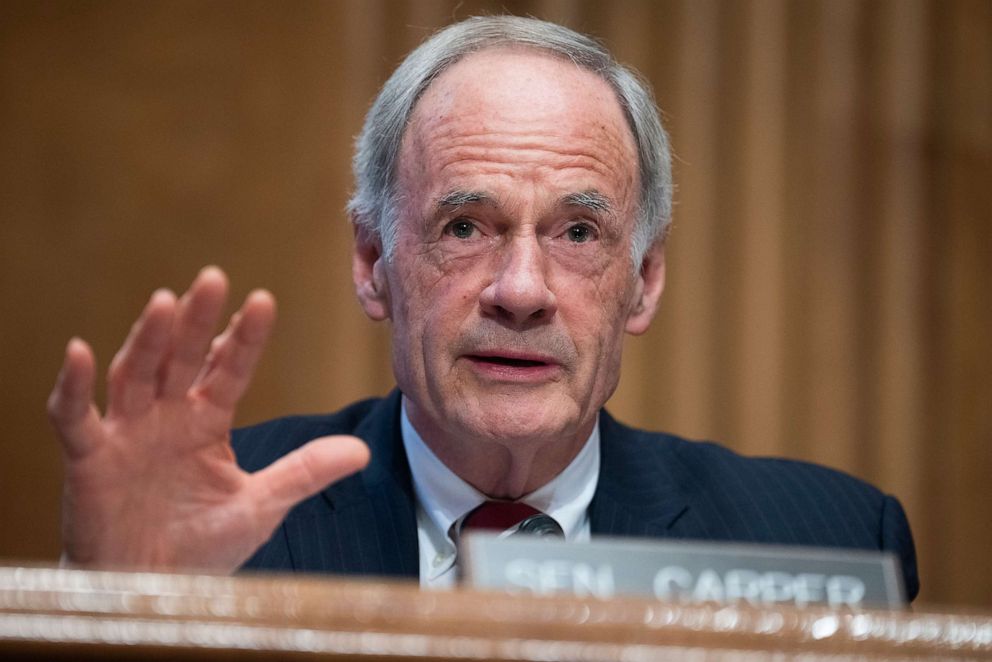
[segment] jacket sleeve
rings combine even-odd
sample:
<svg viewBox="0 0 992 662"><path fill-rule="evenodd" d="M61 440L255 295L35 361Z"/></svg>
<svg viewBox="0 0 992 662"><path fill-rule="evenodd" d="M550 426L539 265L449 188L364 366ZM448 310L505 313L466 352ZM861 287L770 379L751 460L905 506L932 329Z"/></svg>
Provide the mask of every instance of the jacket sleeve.
<svg viewBox="0 0 992 662"><path fill-rule="evenodd" d="M901 562L907 597L910 602L917 596L919 589L919 582L914 541L905 512L897 499L891 496L886 496L882 507L880 548L895 553Z"/></svg>

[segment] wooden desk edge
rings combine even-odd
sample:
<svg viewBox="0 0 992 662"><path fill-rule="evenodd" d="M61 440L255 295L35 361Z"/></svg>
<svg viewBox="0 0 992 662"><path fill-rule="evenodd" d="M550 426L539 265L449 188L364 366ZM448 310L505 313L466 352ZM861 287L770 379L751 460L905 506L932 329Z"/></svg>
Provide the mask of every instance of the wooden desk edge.
<svg viewBox="0 0 992 662"><path fill-rule="evenodd" d="M367 659L522 660L638 660L675 659L736 660L775 652L782 659L987 659L992 660L992 617L984 613L883 611L840 612L817 608L687 605L626 598L607 601L574 597L537 598L468 590L445 592L423 591L414 583L334 579L292 575L219 576L89 571L39 567L0 567L0 654L29 658L37 653L49 656L71 648L76 656L146 658L167 651L170 658L214 658L254 652L280 653L280 657L315 656Z"/></svg>

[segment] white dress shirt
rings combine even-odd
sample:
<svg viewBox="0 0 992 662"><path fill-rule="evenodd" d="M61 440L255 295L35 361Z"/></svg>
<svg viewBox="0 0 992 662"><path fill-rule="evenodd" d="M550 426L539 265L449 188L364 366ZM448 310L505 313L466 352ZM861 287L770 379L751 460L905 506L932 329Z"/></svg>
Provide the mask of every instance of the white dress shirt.
<svg viewBox="0 0 992 662"><path fill-rule="evenodd" d="M457 553L456 544L452 536L453 525L469 512L486 501L487 497L459 477L438 458L422 439L408 418L406 398L404 396L401 417L401 431L416 494L421 586L427 588L448 588L455 585ZM588 509L598 482L600 462L599 428L598 421L584 446L568 466L548 483L518 500L552 517L562 527L567 541L574 542L588 541L590 537Z"/></svg>

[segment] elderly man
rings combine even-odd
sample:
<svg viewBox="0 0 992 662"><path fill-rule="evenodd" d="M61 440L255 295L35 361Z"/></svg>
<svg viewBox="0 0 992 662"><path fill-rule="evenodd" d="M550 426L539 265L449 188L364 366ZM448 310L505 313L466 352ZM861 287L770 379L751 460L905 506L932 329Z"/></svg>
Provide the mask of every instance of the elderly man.
<svg viewBox="0 0 992 662"><path fill-rule="evenodd" d="M355 229L353 269L356 292L367 315L391 323L396 393L325 416L285 418L230 434L228 427L274 319L274 301L265 291L251 294L220 336L210 340L226 295L226 277L216 268L205 269L179 300L166 290L154 293L110 368L108 407L103 418L92 404L96 360L83 341L72 339L48 409L66 451L65 558L74 564L158 569L195 568L232 571L240 567L411 576L430 586L453 583L458 534L477 523L504 528L541 511L569 541L609 535L752 541L894 550L902 560L910 597L918 590L912 539L899 502L852 478L808 464L742 458L722 448L623 427L601 409L618 383L623 335L644 333L653 319L664 284L664 241L672 203L668 146L650 92L598 44L565 28L528 18L472 18L439 32L407 57L381 91L366 120L355 158L356 192L349 209Z"/></svg>

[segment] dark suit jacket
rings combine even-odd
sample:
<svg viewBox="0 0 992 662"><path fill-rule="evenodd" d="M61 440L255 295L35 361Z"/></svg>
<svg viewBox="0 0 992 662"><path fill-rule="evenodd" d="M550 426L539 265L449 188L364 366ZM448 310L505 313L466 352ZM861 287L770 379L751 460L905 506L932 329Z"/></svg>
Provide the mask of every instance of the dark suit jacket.
<svg viewBox="0 0 992 662"><path fill-rule="evenodd" d="M910 600L917 594L918 584L914 546L906 518L898 500L851 476L820 466L782 459L745 458L715 444L689 441L670 435L636 430L620 424L604 411L601 415L601 472L597 490L589 509L592 535L747 542L891 550L900 557ZM233 432L233 445L241 466L255 472L315 437L333 434L351 434L362 438L371 448L372 460L367 468L294 507L274 535L246 564L245 569L418 577L419 567L415 498L400 431L400 395L396 390L386 398L361 401L335 414L283 418Z"/></svg>

